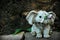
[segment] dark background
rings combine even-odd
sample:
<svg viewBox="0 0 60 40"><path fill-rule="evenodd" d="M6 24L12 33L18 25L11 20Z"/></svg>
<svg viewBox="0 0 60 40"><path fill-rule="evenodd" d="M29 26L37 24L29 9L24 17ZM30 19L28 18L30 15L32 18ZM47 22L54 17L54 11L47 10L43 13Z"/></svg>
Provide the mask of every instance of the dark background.
<svg viewBox="0 0 60 40"><path fill-rule="evenodd" d="M53 25L54 27L52 28L56 31L60 31L60 1L58 0L52 0L52 2L50 2L50 4L46 2L47 3L42 2L38 0L39 1L33 0L0 0L0 35L6 34L10 34L14 33L16 29L21 28L25 29L26 28L30 27L30 26L26 20L25 17L27 16L22 14L24 13L22 12L26 12L34 9L34 10L39 9L43 9L45 8L42 8L42 4L50 5L54 4L55 2L55 4L52 9L48 9L54 11L56 13L57 17L55 21L55 24ZM47 9L49 8L45 9L46 10L49 10ZM45 5L43 5L43 6L44 6Z"/></svg>

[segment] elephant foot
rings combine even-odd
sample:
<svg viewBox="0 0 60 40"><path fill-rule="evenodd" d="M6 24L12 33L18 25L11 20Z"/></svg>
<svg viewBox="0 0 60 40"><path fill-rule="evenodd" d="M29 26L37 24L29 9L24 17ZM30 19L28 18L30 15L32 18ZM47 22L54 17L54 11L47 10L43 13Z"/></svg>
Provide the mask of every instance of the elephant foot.
<svg viewBox="0 0 60 40"><path fill-rule="evenodd" d="M44 35L44 38L50 38L50 35Z"/></svg>
<svg viewBox="0 0 60 40"><path fill-rule="evenodd" d="M41 34L37 34L36 37L37 38L42 38L42 35Z"/></svg>
<svg viewBox="0 0 60 40"><path fill-rule="evenodd" d="M34 37L36 34L36 32L31 32L31 33Z"/></svg>

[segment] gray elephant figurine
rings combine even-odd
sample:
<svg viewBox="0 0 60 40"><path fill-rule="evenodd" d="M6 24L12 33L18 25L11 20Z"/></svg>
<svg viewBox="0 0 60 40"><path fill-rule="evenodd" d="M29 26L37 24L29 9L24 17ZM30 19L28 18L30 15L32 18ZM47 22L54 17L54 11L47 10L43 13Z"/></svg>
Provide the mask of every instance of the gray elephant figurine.
<svg viewBox="0 0 60 40"><path fill-rule="evenodd" d="M53 12L52 11L48 12L44 11L45 10L41 10L37 11L34 10L30 11L28 15L27 14L26 19L31 26L32 24L31 30L31 34L34 35L36 35L37 38L41 38L42 37L42 33L43 33L43 37L48 38L50 37L49 32L50 34L51 25L55 24L54 23L55 17L56 19L56 14ZM37 34L35 34L35 33L36 33Z"/></svg>

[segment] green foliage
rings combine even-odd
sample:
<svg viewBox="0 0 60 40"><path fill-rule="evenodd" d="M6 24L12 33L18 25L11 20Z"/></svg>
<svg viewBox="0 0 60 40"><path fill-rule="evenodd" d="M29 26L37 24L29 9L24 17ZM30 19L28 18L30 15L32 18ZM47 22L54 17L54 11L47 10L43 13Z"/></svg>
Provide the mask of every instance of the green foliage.
<svg viewBox="0 0 60 40"><path fill-rule="evenodd" d="M22 29L17 29L16 28L15 33L12 34L16 34L20 32L21 32Z"/></svg>
<svg viewBox="0 0 60 40"><path fill-rule="evenodd" d="M31 32L31 28L28 28L27 31Z"/></svg>
<svg viewBox="0 0 60 40"><path fill-rule="evenodd" d="M20 28L21 29L16 29L14 33L13 32L14 35L20 33L23 29ZM31 28L26 28L28 29L24 29L25 30L31 32Z"/></svg>

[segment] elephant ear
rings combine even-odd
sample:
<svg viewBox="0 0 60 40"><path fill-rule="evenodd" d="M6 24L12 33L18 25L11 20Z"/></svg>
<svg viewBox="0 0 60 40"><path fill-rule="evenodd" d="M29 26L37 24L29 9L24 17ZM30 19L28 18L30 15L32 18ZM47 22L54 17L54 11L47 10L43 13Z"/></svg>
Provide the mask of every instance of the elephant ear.
<svg viewBox="0 0 60 40"><path fill-rule="evenodd" d="M50 18L52 23L50 24L54 24L54 21L56 17L56 14L53 12L52 11L48 12L49 14L48 18Z"/></svg>
<svg viewBox="0 0 60 40"><path fill-rule="evenodd" d="M56 18L56 14L53 12L51 11L47 13L51 14L49 16L49 18L51 18L55 19Z"/></svg>
<svg viewBox="0 0 60 40"><path fill-rule="evenodd" d="M33 10L31 11L30 11L26 17L26 19L31 26L33 23L34 17L37 13L37 12Z"/></svg>

